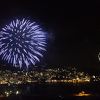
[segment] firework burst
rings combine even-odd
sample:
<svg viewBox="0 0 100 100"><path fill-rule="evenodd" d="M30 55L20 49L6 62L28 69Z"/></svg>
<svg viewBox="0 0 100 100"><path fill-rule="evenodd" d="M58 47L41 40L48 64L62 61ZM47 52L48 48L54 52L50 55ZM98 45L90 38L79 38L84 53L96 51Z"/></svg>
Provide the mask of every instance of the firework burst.
<svg viewBox="0 0 100 100"><path fill-rule="evenodd" d="M46 33L42 31L42 30L39 25L36 24L36 22L31 23L30 20L22 19L23 20L15 19L17 20L13 20L11 23L7 25L3 28L2 29L0 33L0 56L1 56L3 60L7 61L9 63L13 64L13 66L19 66L20 68L24 66L26 66L28 68L30 64L31 64L35 65L37 61L40 62L40 57L43 57L43 51L46 51Z"/></svg>

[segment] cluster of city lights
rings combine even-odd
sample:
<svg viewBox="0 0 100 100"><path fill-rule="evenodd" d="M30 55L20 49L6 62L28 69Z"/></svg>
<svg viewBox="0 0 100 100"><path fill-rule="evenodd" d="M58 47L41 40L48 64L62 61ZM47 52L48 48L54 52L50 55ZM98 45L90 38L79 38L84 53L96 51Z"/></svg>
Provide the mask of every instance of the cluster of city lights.
<svg viewBox="0 0 100 100"><path fill-rule="evenodd" d="M76 70L76 68L72 68L62 69L57 68L53 69L45 69L40 71L36 70L35 70L28 72L24 71L12 72L8 70L4 71L0 71L0 84L7 84L9 85L14 84L18 84L16 85L21 84L31 83L38 82L50 82L48 83L52 82L50 83L54 82L53 83L59 82L70 83L79 83L90 82L91 78L92 78L89 74L82 72Z"/></svg>
<svg viewBox="0 0 100 100"><path fill-rule="evenodd" d="M1 93L0 92L0 97L8 97L12 95L20 95L21 93L22 92L18 90L14 91L10 89L11 90L6 90Z"/></svg>

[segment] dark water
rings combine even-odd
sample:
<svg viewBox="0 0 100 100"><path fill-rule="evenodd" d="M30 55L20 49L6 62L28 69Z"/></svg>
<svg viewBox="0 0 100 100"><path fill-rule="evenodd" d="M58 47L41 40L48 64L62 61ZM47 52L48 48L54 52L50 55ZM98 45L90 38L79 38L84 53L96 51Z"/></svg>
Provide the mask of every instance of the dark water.
<svg viewBox="0 0 100 100"><path fill-rule="evenodd" d="M100 100L100 97L72 97L70 96L64 97L50 96L26 96L22 97L12 97L0 99L1 100Z"/></svg>
<svg viewBox="0 0 100 100"><path fill-rule="evenodd" d="M100 100L100 95L99 97L100 91L100 85L99 83L83 84L76 84L78 85L72 84L61 84L55 83L57 84L51 84L43 83L41 84L29 84L25 85L13 86L15 85L11 86L0 86L0 92L4 90L20 90L21 92L22 93L18 95L14 95L7 97L0 98L0 100L65 100L63 99L68 100L74 100L72 99L79 100ZM73 96L73 94L78 93L81 91L86 91L84 92L92 94L91 96L83 97Z"/></svg>

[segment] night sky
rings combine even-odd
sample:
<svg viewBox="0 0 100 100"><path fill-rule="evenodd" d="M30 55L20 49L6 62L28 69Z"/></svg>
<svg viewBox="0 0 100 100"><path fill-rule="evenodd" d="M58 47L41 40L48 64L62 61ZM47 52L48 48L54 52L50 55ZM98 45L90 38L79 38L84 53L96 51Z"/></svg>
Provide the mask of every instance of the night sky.
<svg viewBox="0 0 100 100"><path fill-rule="evenodd" d="M96 10L99 8L99 4L98 2L96 7L95 7L91 4L87 2L79 2L67 0L71 2L62 2L65 0L61 0L61 2L57 0L22 0L2 0L2 3L0 0L0 28L6 23L14 18L21 17L29 17L33 20L34 19L41 23L41 24L46 30L49 34L49 38L48 51L46 55L45 54L44 62L48 65L57 67L58 66L76 66L83 69L90 70L100 70L100 63L98 59L98 54L100 51L100 23L99 10Z"/></svg>

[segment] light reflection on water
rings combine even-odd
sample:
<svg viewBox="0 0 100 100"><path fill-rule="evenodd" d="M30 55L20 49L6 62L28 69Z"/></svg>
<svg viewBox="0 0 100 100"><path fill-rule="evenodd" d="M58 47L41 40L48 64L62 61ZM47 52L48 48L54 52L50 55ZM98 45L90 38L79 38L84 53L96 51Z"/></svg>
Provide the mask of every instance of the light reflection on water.
<svg viewBox="0 0 100 100"><path fill-rule="evenodd" d="M86 91L82 91L76 94L73 94L73 96L93 96L93 94L89 93L84 92Z"/></svg>
<svg viewBox="0 0 100 100"><path fill-rule="evenodd" d="M48 96L46 97L51 96L59 96L57 97L61 98L69 96L73 97L76 96L76 97L78 96L82 97L80 96L85 96L89 97L94 96L98 96L96 93L90 90L87 90L87 88L83 89L83 86L81 89L81 86L64 85L60 84L61 85L57 84L51 85L46 84L48 85L44 84L37 84L35 85L31 84L33 85L29 85L13 86L2 86L2 95L0 95L0 97L9 97L15 95L13 96L18 96L22 95L23 96L29 96L27 95L35 97L33 96ZM1 89L0 87L0 91L1 93Z"/></svg>

